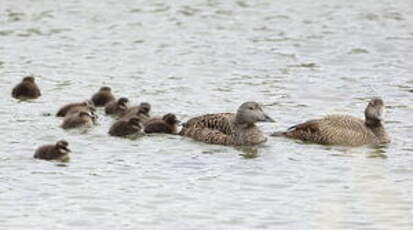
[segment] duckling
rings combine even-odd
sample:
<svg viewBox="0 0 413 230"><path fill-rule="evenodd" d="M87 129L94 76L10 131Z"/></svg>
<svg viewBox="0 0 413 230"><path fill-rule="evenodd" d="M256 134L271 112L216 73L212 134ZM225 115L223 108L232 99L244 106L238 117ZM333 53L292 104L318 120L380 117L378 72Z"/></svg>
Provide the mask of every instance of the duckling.
<svg viewBox="0 0 413 230"><path fill-rule="evenodd" d="M60 108L58 112L56 114L57 117L63 117L67 115L65 114L77 112L83 110L81 111L90 112L96 112L96 110L94 106L92 101L88 100L87 101L79 103L73 103L67 104Z"/></svg>
<svg viewBox="0 0 413 230"><path fill-rule="evenodd" d="M102 107L104 106L111 101L115 100L115 98L111 92L111 88L106 86L100 88L99 92L95 93L92 97L91 99L96 107Z"/></svg>
<svg viewBox="0 0 413 230"><path fill-rule="evenodd" d="M54 160L65 161L69 160L69 153L72 151L66 146L68 146L68 142L64 140L60 140L54 145L45 145L40 147L35 151L34 158L38 159L49 160Z"/></svg>
<svg viewBox="0 0 413 230"><path fill-rule="evenodd" d="M39 88L37 85L33 76L28 76L23 78L22 82L21 82L14 87L12 91L12 96L17 99L35 99L41 96L41 93Z"/></svg>
<svg viewBox="0 0 413 230"><path fill-rule="evenodd" d="M352 146L354 147L371 144L380 144L389 143L391 140L383 125L384 101L380 98L376 97L371 99L365 110L365 120L360 119L349 115L329 115L323 118L310 120L300 124L292 126L286 132L276 132L271 135L273 136L284 136L286 137L319 144L332 145Z"/></svg>
<svg viewBox="0 0 413 230"><path fill-rule="evenodd" d="M83 111L79 111L79 112L68 114L64 117L63 122L61 126L63 129L67 129L81 127L92 128L96 121L96 116L88 112Z"/></svg>
<svg viewBox="0 0 413 230"><path fill-rule="evenodd" d="M150 119L150 117L149 113L151 109L151 105L149 103L143 102L138 106L135 106L128 108L125 112L121 113L121 118L125 118L134 116L138 116L140 118L142 122L145 122Z"/></svg>
<svg viewBox="0 0 413 230"><path fill-rule="evenodd" d="M127 105L128 101L128 98L122 97L116 101L114 100L108 103L105 107L105 113L108 115L114 114L115 115L119 115L127 111L128 107Z"/></svg>
<svg viewBox="0 0 413 230"><path fill-rule="evenodd" d="M176 118L175 114L169 113L160 118L154 118L150 119L144 123L144 132L147 133L160 133L177 134L177 125L181 122Z"/></svg>
<svg viewBox="0 0 413 230"><path fill-rule="evenodd" d="M136 116L133 116L129 118L124 118L117 121L112 125L108 133L112 136L125 136L135 134L140 132L142 128L142 126L140 118Z"/></svg>
<svg viewBox="0 0 413 230"><path fill-rule="evenodd" d="M269 116L265 114L257 102L244 102L238 109L236 113L229 113L209 114L196 117L191 119L182 125L183 127L179 134L185 136L190 137L198 141L199 141L211 144L228 145L255 145L263 143L267 141L267 139L259 128L254 124L257 122L274 122Z"/></svg>

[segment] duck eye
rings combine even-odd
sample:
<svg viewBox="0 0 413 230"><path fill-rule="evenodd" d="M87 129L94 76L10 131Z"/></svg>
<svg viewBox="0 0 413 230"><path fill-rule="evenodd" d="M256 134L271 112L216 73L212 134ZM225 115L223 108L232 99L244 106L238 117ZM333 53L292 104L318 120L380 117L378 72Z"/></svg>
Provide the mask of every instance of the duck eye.
<svg viewBox="0 0 413 230"><path fill-rule="evenodd" d="M249 107L250 110L254 110L254 107Z"/></svg>

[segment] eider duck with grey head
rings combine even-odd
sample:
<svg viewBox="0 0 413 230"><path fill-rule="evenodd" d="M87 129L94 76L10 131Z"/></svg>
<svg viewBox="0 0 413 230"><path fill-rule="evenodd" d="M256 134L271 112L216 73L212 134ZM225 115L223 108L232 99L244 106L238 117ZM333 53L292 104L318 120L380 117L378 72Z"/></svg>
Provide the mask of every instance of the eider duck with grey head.
<svg viewBox="0 0 413 230"><path fill-rule="evenodd" d="M244 145L255 145L263 143L267 141L267 139L259 128L254 124L257 122L275 122L269 116L264 113L260 105L255 102L245 102L238 108L237 113L229 113L209 114L193 118L183 124L183 127L179 134L185 136L190 137L198 141L199 141L211 144L228 145L233 145L237 146Z"/></svg>
<svg viewBox="0 0 413 230"><path fill-rule="evenodd" d="M64 140L60 140L55 144L49 145L45 145L40 147L35 151L34 158L38 159L49 160L65 161L69 160L69 154L71 151L68 147L68 142Z"/></svg>
<svg viewBox="0 0 413 230"><path fill-rule="evenodd" d="M105 87L101 87L99 91L93 95L91 99L95 106L97 107L101 107L105 106L108 103L114 100L115 100L115 98L112 93L110 87L104 86Z"/></svg>
<svg viewBox="0 0 413 230"><path fill-rule="evenodd" d="M382 99L377 97L370 100L365 110L365 120L347 115L330 115L323 118L310 120L300 124L294 125L284 132L276 132L271 135L273 136L284 136L286 137L319 144L332 145L352 146L354 147L371 144L377 145L389 143L391 140L383 125L384 103Z"/></svg>
<svg viewBox="0 0 413 230"><path fill-rule="evenodd" d="M160 133L173 134L177 134L177 126L180 122L176 117L176 115L172 113L168 113L161 118L156 117L150 119L144 123L144 132L147 133Z"/></svg>
<svg viewBox="0 0 413 230"><path fill-rule="evenodd" d="M39 88L37 85L33 76L26 76L28 77L24 77L22 81L13 88L12 93L12 97L16 98L17 99L35 99L41 96L41 93Z"/></svg>

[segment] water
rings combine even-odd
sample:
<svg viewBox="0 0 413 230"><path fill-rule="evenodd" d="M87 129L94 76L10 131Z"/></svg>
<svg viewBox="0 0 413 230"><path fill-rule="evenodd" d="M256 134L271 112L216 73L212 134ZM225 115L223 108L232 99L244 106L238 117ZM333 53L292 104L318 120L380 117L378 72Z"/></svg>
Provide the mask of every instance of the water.
<svg viewBox="0 0 413 230"><path fill-rule="evenodd" d="M413 224L413 148L412 144L413 78L413 3L407 0L329 1L110 1L46 1L18 1L2 1L0 8L0 108L0 182L0 229L9 229L217 229L411 229ZM117 96L126 96L135 104L145 101L152 103L154 116L173 111L182 120L205 113L234 111L243 101L254 100L265 105L264 110L278 122L259 126L267 133L285 128L298 122L332 113L345 113L360 117L370 96L382 96L386 104L386 127L394 140L385 148L348 148L311 145L280 138L272 138L257 149L225 147L202 144L179 136L155 135L140 137L134 140L109 137L107 132L113 120L100 111L99 126L87 131L64 131L58 127L62 120L46 114L54 114L62 104L88 99L101 85L110 85ZM35 147L47 143L52 143L61 138L67 139L73 152L71 162L62 164L32 159ZM34 74L44 94L36 101L20 102L10 98L11 88L26 74Z"/></svg>

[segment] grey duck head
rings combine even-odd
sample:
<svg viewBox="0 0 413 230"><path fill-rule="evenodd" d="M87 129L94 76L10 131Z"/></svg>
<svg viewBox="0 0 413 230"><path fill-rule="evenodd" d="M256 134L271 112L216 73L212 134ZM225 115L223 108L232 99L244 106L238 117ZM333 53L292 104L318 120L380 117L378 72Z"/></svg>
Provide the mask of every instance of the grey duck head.
<svg viewBox="0 0 413 230"><path fill-rule="evenodd" d="M244 102L238 109L236 115L236 122L239 123L245 123L252 124L256 122L274 122L274 120L264 113L260 105L256 102Z"/></svg>
<svg viewBox="0 0 413 230"><path fill-rule="evenodd" d="M379 123L383 121L384 107L384 103L382 99L378 97L374 97L376 98L372 98L368 104L365 110L365 115L366 123L369 124L374 124Z"/></svg>

